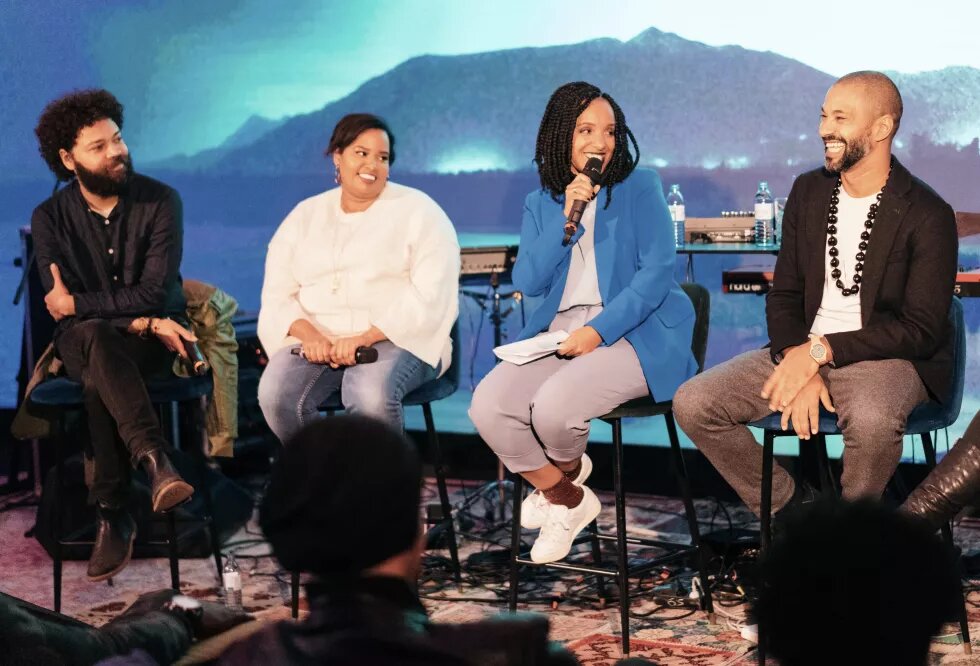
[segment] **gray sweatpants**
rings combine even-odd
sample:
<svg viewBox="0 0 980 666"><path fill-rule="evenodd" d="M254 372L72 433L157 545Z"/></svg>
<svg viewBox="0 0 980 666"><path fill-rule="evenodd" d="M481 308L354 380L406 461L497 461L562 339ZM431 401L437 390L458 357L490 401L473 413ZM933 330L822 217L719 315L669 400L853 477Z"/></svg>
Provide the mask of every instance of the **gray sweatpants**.
<svg viewBox="0 0 980 666"><path fill-rule="evenodd" d="M880 496L899 463L907 418L916 405L929 399L927 392L912 363L895 359L859 362L840 368L822 367L820 372L828 387L844 440L842 494L845 499ZM760 397L762 386L774 369L768 350L762 349L744 353L689 380L678 389L673 400L673 410L678 424L757 516L760 510L762 450L745 424L771 414L767 400ZM772 510L778 510L791 499L795 487L791 476L778 464L773 469Z"/></svg>
<svg viewBox="0 0 980 666"><path fill-rule="evenodd" d="M480 435L510 471L517 473L537 470L547 465L550 460L561 462L576 460L586 449L591 419L604 414L626 401L650 394L638 359L631 345L623 338L609 347L601 346L587 354L570 359L560 359L554 354L521 366L506 362L499 363L480 383L474 393L469 414ZM601 312L601 306L580 306L557 314L548 330L575 331Z"/></svg>

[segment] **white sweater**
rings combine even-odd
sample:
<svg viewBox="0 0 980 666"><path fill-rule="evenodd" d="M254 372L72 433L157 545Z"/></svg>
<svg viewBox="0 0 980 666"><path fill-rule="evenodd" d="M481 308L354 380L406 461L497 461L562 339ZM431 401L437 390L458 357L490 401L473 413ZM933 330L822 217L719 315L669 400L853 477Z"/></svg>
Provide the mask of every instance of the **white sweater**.
<svg viewBox="0 0 980 666"><path fill-rule="evenodd" d="M296 319L306 319L330 339L359 334L375 325L392 342L435 368L441 360L443 373L449 367L452 352L450 331L458 313L459 246L454 228L445 213L430 197L418 190L389 182L378 198L365 212L345 213L340 206L340 187L301 201L284 220L269 243L258 325L258 336L269 356L284 346L300 342L287 332Z"/></svg>

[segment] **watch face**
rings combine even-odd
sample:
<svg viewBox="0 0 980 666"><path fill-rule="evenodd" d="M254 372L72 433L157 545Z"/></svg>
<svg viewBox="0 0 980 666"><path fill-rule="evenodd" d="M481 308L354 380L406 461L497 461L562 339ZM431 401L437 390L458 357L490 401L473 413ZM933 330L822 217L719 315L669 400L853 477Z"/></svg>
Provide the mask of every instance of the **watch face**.
<svg viewBox="0 0 980 666"><path fill-rule="evenodd" d="M810 350L810 354L813 358L818 359L823 359L826 353L826 349L824 345L817 343L812 346Z"/></svg>

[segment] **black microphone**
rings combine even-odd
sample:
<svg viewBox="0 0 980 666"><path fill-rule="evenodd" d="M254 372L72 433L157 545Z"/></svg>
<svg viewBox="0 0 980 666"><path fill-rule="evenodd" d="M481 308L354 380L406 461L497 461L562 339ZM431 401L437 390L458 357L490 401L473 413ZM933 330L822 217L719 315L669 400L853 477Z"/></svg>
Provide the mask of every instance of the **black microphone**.
<svg viewBox="0 0 980 666"><path fill-rule="evenodd" d="M376 348L368 346L360 346L355 351L355 364L366 364L376 362L378 358L378 352ZM303 351L301 347L291 349L291 355L303 355Z"/></svg>
<svg viewBox="0 0 980 666"><path fill-rule="evenodd" d="M567 246L573 236L576 232L582 216L589 201L578 200L574 200L571 209L568 219L564 227L565 234L562 243L563 246ZM588 159L581 173L587 176L590 180L593 186L600 184L602 179L601 168L602 170L602 159L597 157L593 157Z"/></svg>
<svg viewBox="0 0 980 666"><path fill-rule="evenodd" d="M187 358L182 357L182 361L189 374L200 376L206 375L210 368L208 361L204 356L196 342L187 340L183 340L184 349L187 354Z"/></svg>

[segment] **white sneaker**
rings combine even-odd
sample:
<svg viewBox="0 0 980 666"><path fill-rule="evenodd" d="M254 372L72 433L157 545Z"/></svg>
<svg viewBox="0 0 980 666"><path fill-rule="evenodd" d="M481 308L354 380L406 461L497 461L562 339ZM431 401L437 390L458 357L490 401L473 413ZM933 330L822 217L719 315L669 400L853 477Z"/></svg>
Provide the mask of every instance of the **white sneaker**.
<svg viewBox="0 0 980 666"><path fill-rule="evenodd" d="M551 505L539 490L535 490L522 501L521 512L521 526L526 529L537 529L543 526L547 518L547 514ZM575 486L582 486L590 475L593 468L591 460L584 452L581 458L581 467L579 473L573 481Z"/></svg>
<svg viewBox="0 0 980 666"><path fill-rule="evenodd" d="M579 505L573 508L569 508L563 505L551 505L544 525L530 552L531 560L536 563L545 563L558 561L566 557L576 536L598 516L601 510L601 504L592 490L583 486L584 496Z"/></svg>

